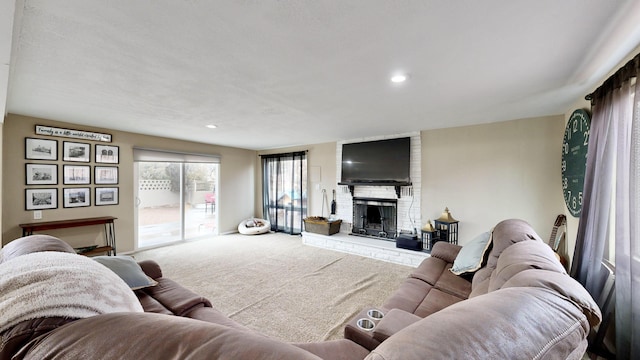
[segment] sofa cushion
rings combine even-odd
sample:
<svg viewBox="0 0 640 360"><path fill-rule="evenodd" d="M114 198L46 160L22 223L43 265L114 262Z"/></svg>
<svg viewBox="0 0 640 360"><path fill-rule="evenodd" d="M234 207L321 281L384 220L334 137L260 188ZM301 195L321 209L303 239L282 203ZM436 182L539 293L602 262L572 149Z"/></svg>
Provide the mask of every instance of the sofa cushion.
<svg viewBox="0 0 640 360"><path fill-rule="evenodd" d="M447 264L444 271L441 274L434 287L442 291L463 299L467 299L471 289L471 282L467 278L453 274L449 269L451 268L452 264Z"/></svg>
<svg viewBox="0 0 640 360"><path fill-rule="evenodd" d="M586 336L589 330L589 324L581 310L565 297L543 288L528 287L506 288L454 304L423 319L407 327L389 338L372 351L367 360L381 360L464 359L581 359L587 347Z"/></svg>
<svg viewBox="0 0 640 360"><path fill-rule="evenodd" d="M433 287L433 286L421 280L413 278L408 278L401 283L399 287L390 297L385 300L383 307L385 309L392 309L397 308L409 312L414 313L418 307L424 300L427 294Z"/></svg>
<svg viewBox="0 0 640 360"><path fill-rule="evenodd" d="M488 251L491 245L491 232L486 232L477 236L470 242L462 247L450 270L454 275L460 275L472 273L478 270L484 265Z"/></svg>
<svg viewBox="0 0 640 360"><path fill-rule="evenodd" d="M126 284L133 290L134 290L157 285L157 282L145 274L140 266L132 257L126 256L97 256L92 258L94 260L108 268L125 281Z"/></svg>
<svg viewBox="0 0 640 360"><path fill-rule="evenodd" d="M469 297L485 294L488 289L489 278L497 265L498 259L504 250L513 244L523 241L536 241L543 242L533 229L526 221L518 219L509 219L500 222L494 228L492 232L492 246L485 266L474 273L472 284L472 290Z"/></svg>
<svg viewBox="0 0 640 360"><path fill-rule="evenodd" d="M416 315L423 318L428 316L441 310L451 305L459 302L465 300L465 299L440 290L436 288L432 288L426 295L424 299L418 306L414 313Z"/></svg>
<svg viewBox="0 0 640 360"><path fill-rule="evenodd" d="M467 298L471 290L471 282L464 277L456 275L449 271L455 258L461 247L442 242L442 246L434 247L434 253L423 261L385 302L382 308L389 309L400 309L424 317L449 305Z"/></svg>
<svg viewBox="0 0 640 360"><path fill-rule="evenodd" d="M441 259L432 256L423 260L419 265L410 275L410 277L421 280L431 285L435 285L441 275L446 269L449 263Z"/></svg>

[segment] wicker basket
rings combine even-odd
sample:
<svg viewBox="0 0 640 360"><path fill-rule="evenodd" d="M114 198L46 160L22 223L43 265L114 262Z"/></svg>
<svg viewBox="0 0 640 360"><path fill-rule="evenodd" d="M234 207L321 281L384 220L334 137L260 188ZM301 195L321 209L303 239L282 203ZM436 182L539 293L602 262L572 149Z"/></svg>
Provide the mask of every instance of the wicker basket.
<svg viewBox="0 0 640 360"><path fill-rule="evenodd" d="M341 226L342 220L338 219L338 220L331 221L324 219L318 219L308 218L304 219L305 227L305 231L325 235L331 235L339 232Z"/></svg>

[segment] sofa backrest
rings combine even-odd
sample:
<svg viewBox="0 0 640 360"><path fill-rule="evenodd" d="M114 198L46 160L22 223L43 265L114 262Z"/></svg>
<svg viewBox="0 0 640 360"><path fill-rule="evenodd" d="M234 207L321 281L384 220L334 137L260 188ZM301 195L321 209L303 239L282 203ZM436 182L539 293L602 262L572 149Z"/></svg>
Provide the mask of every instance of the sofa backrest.
<svg viewBox="0 0 640 360"><path fill-rule="evenodd" d="M271 360L291 359L300 360L321 360L320 358L296 346L252 332L243 331L222 325L180 317L148 313L111 313L75 321L58 328L47 335L29 343L19 354L26 360L51 358L70 359L223 359L253 360L258 359Z"/></svg>
<svg viewBox="0 0 640 360"><path fill-rule="evenodd" d="M472 289L469 298L488 293L490 278L497 265L502 252L513 244L525 241L535 241L543 243L543 241L526 221L518 219L509 219L500 222L494 228L492 232L492 248L489 254L486 265L474 274L472 282Z"/></svg>
<svg viewBox="0 0 640 360"><path fill-rule="evenodd" d="M548 289L558 286L567 286L566 280L571 278L563 274L548 272L563 277L558 283L555 278L547 281L537 273L534 277L542 283L542 287L526 286L522 283L516 284L512 278L501 289L454 304L423 319L407 327L393 335L372 351L366 360L476 359L581 359L587 347L587 335L591 324L584 314L584 309L571 299ZM594 309L585 290L580 301L587 304L597 314L597 305ZM544 270L527 270L519 274L538 271L549 272ZM579 295L579 289L574 295Z"/></svg>
<svg viewBox="0 0 640 360"><path fill-rule="evenodd" d="M75 250L67 243L55 237L47 235L37 234L39 235L32 235L19 238L10 242L0 250L0 263L7 261L18 256L36 252L51 251L75 253Z"/></svg>
<svg viewBox="0 0 640 360"><path fill-rule="evenodd" d="M531 269L539 269L561 274L568 276L564 268L555 256L553 250L545 243L534 241L524 241L512 245L505 249L499 258L495 268L489 278L489 284L488 291L494 291L499 289L514 276L523 271Z"/></svg>

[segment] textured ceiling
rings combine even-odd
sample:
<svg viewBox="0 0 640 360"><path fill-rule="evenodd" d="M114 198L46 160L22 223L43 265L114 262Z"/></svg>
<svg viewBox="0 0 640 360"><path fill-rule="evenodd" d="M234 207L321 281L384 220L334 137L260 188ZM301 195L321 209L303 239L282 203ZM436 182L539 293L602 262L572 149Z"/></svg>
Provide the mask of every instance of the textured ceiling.
<svg viewBox="0 0 640 360"><path fill-rule="evenodd" d="M310 1L173 1L21 0L16 3L7 105L7 112L113 129L251 149L261 149L324 142L564 113L571 104L593 89L607 72L640 43L640 13L637 1L566 0L402 1L356 0ZM410 80L400 85L390 84L389 77L397 71L407 72ZM216 124L218 129L206 129L206 124Z"/></svg>

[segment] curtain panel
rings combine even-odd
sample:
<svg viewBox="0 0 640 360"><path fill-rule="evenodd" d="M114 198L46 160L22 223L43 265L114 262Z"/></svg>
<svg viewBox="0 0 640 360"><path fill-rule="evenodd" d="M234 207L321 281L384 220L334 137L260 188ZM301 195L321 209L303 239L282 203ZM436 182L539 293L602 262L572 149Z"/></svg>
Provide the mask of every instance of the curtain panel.
<svg viewBox="0 0 640 360"><path fill-rule="evenodd" d="M265 217L271 224L271 231L299 234L303 231L303 221L307 213L307 169L306 152L295 152L282 154L261 155L262 160L263 186L263 213Z"/></svg>
<svg viewBox="0 0 640 360"><path fill-rule="evenodd" d="M582 283L595 299L601 298L602 278L598 276L606 245L613 243L615 251L615 308L616 354L619 359L640 359L640 301L640 185L640 88L637 84L637 78L640 71L640 55L637 55L586 98L592 102L592 120L585 177L583 210L581 214L571 272L572 276Z"/></svg>

